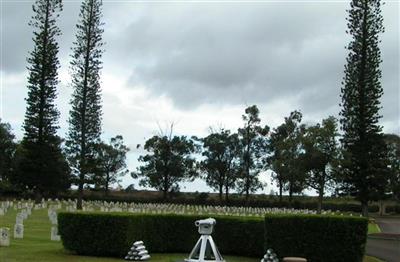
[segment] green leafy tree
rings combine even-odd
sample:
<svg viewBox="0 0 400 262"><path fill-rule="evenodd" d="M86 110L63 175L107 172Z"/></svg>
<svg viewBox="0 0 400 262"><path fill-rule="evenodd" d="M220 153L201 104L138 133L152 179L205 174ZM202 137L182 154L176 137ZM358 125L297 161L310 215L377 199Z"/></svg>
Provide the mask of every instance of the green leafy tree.
<svg viewBox="0 0 400 262"><path fill-rule="evenodd" d="M236 183L239 166L239 147L238 149L239 140L237 134L231 134L229 130L220 129L219 132L214 132L202 139L203 145L203 150L202 155L205 159L200 163L201 169L205 174L205 180L208 186L219 192L219 200L222 202L224 191L225 193L225 201L228 202L229 196L229 190L234 188Z"/></svg>
<svg viewBox="0 0 400 262"><path fill-rule="evenodd" d="M268 125L263 127L260 125L259 110L255 104L245 109L245 113L242 117L244 124L243 128L239 128L238 130L240 153L240 179L238 180L237 187L238 191L242 193L244 192L246 201L248 201L250 193L262 188L262 183L259 181L258 176L263 169L262 157L264 156L267 142L266 136L268 135L269 129Z"/></svg>
<svg viewBox="0 0 400 262"><path fill-rule="evenodd" d="M139 185L154 188L163 192L163 199L165 200L169 198L170 194L179 191L179 183L193 179L197 174L196 162L193 154L198 150L193 140L183 136L179 136L165 135L161 136L156 135L146 141L144 147L148 154L139 157L139 161L145 164L140 166L136 172L131 174L133 178L141 178Z"/></svg>
<svg viewBox="0 0 400 262"><path fill-rule="evenodd" d="M384 135L387 148L387 152L388 164L390 174L389 179L389 190L392 194L393 198L400 201L400 137L395 134L386 134Z"/></svg>
<svg viewBox="0 0 400 262"><path fill-rule="evenodd" d="M127 168L126 161L126 155L129 151L128 147L124 145L123 137L119 134L118 136L111 138L109 144L102 142L96 145L95 158L96 164L96 168L94 182L98 187L104 188L105 194L108 195L110 185L121 181L118 179L123 176L129 172Z"/></svg>
<svg viewBox="0 0 400 262"><path fill-rule="evenodd" d="M345 74L341 94L342 104L340 124L344 134L342 140L344 151L344 156L347 161L343 162L342 169L344 173L344 190L355 197L361 202L363 215L368 216L368 202L375 199L379 199L385 191L388 172L386 167L385 154L386 150L381 127L378 122L381 117L379 113L380 105L380 98L384 92L380 82L381 74L380 65L381 61L381 53L379 49L379 34L383 32L383 18L381 14L381 2L377 0L353 0L349 9L348 32L353 38L348 46L349 53L345 70Z"/></svg>
<svg viewBox="0 0 400 262"><path fill-rule="evenodd" d="M297 111L292 111L289 117L285 118L286 136L285 140L283 144L284 152L285 166L287 178L286 190L288 191L289 195L289 200L291 203L293 194L297 193L301 193L305 187L305 173L302 167L301 156L302 158L302 139L304 132L304 125L301 124L302 116L301 112Z"/></svg>
<svg viewBox="0 0 400 262"><path fill-rule="evenodd" d="M11 130L11 126L7 123L1 122L0 118L0 183L1 187L6 187L6 185L10 186L10 180L12 172L12 165L15 152L16 148L15 137Z"/></svg>
<svg viewBox="0 0 400 262"><path fill-rule="evenodd" d="M33 6L33 10L34 14L29 24L34 28L33 35L34 47L27 60L29 64L28 69L29 73L28 80L28 95L26 99L27 105L23 126L24 132L24 136L16 156L17 162L15 173L15 181L24 187L34 191L38 200L43 194L63 190L69 187L68 181L69 171L63 154L61 148L61 140L57 135L59 113L54 102L57 96L58 75L59 61L57 57L59 48L56 38L61 34L59 29L56 24L59 13L62 9L62 0L37 0Z"/></svg>
<svg viewBox="0 0 400 262"><path fill-rule="evenodd" d="M335 179L335 170L338 163L338 156L339 152L337 140L336 139L338 135L337 128L337 122L335 118L331 116L326 119L322 120L322 124L318 124L306 128L303 140L303 147L304 153L302 158L303 160L303 167L307 173L306 182L307 186L317 191L318 195L318 213L321 213L323 197L327 187L334 185Z"/></svg>
<svg viewBox="0 0 400 262"><path fill-rule="evenodd" d="M289 200L291 203L293 194L297 193L301 193L305 186L305 173L302 164L302 139L304 132L304 125L301 125L302 115L299 111L292 111L289 117L285 117L285 122L273 130L268 146L270 155L267 158L267 167L273 171L272 178L277 181L280 193L280 201L282 198L282 191L287 190L289 193Z"/></svg>
<svg viewBox="0 0 400 262"><path fill-rule="evenodd" d="M272 179L276 181L279 189L279 201L282 202L283 191L287 182L287 168L285 165L286 161L285 156L285 150L284 143L287 136L286 131L286 125L282 124L276 128L275 127L271 133L268 147L270 155L266 159L266 167L272 171Z"/></svg>
<svg viewBox="0 0 400 262"><path fill-rule="evenodd" d="M82 206L83 189L85 184L93 180L92 175L93 175L95 147L99 141L101 133L101 117L102 113L101 106L100 72L102 64L101 59L103 51L102 33L103 33L101 18L102 0L83 0L81 7L77 27L76 40L74 43L71 66L72 72L72 86L74 89L71 101L72 108L70 112L69 123L69 129L66 142L68 157L73 173L77 177L78 191L77 208L81 210Z"/></svg>

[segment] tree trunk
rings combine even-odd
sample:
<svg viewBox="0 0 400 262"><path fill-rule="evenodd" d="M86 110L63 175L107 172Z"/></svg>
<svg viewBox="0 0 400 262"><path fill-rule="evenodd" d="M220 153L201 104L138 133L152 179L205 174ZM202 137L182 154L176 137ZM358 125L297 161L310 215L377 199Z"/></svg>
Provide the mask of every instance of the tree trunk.
<svg viewBox="0 0 400 262"><path fill-rule="evenodd" d="M246 188L246 192L245 197L246 207L249 203L249 198L250 182L250 169L248 165L247 167L246 182L245 186Z"/></svg>
<svg viewBox="0 0 400 262"><path fill-rule="evenodd" d="M106 175L105 191L105 195L108 196L109 190L109 172L107 172Z"/></svg>
<svg viewBox="0 0 400 262"><path fill-rule="evenodd" d="M279 203L281 204L282 203L282 199L283 187L283 183L279 182Z"/></svg>
<svg viewBox="0 0 400 262"><path fill-rule="evenodd" d="M381 216L386 215L386 203L382 200L380 200L379 203L379 215Z"/></svg>
<svg viewBox="0 0 400 262"><path fill-rule="evenodd" d="M165 189L163 191L163 198L164 202L167 200L168 196L168 191L169 190Z"/></svg>
<svg viewBox="0 0 400 262"><path fill-rule="evenodd" d="M319 191L318 194L319 192L318 201L317 214L321 214L322 212L322 204L324 192L323 188L321 188L317 191Z"/></svg>
<svg viewBox="0 0 400 262"><path fill-rule="evenodd" d="M229 200L229 189L226 185L225 190L225 203L228 204Z"/></svg>
<svg viewBox="0 0 400 262"><path fill-rule="evenodd" d="M219 199L221 205L223 201L223 184L220 184L219 187Z"/></svg>
<svg viewBox="0 0 400 262"><path fill-rule="evenodd" d="M362 216L367 217L368 217L368 201L363 201L361 202L362 212Z"/></svg>
<svg viewBox="0 0 400 262"><path fill-rule="evenodd" d="M78 188L77 206L78 211L79 210L82 210L82 206L83 192L83 181L84 179L82 175L80 175L79 183Z"/></svg>
<svg viewBox="0 0 400 262"><path fill-rule="evenodd" d="M36 204L40 203L42 198L42 194L39 189L36 189L35 192L35 202Z"/></svg>

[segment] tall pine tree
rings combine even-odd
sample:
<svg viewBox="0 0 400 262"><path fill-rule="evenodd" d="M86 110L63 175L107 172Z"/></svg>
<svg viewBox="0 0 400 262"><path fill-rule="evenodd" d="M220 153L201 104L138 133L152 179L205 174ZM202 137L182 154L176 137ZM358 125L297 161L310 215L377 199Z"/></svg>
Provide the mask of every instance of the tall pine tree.
<svg viewBox="0 0 400 262"><path fill-rule="evenodd" d="M69 125L69 130L66 144L69 161L73 169L73 173L77 176L78 192L78 199L77 208L81 210L82 204L83 188L89 177L93 172L91 161L95 153L95 145L99 142L101 131L101 94L100 81L101 59L103 51L102 32L103 34L101 15L102 0L84 0L81 6L79 20L77 27L76 41L74 43L71 66L72 72L72 85L74 89L71 101L72 108L70 112Z"/></svg>
<svg viewBox="0 0 400 262"><path fill-rule="evenodd" d="M385 156L385 146L382 133L382 128L379 124L380 115L378 110L381 108L379 100L383 93L383 89L380 82L381 75L380 64L382 62L379 47L379 36L384 30L379 0L353 0L349 11L348 26L348 33L352 36L352 40L348 46L349 51L343 84L341 91L342 104L341 117L341 127L344 133L342 138L345 160L343 164L345 191L356 197L362 203L362 212L364 216L368 216L368 202L380 196L384 190L386 181L384 176L387 174Z"/></svg>
<svg viewBox="0 0 400 262"><path fill-rule="evenodd" d="M57 57L59 48L55 37L60 36L60 31L56 24L56 21L62 8L62 0L37 0L33 6L34 14L30 23L34 30L34 48L27 60L29 64L28 69L29 73L28 80L28 96L26 99L27 105L23 127L24 131L24 137L17 152L17 164L15 178L16 182L25 188L33 190L36 194L37 198L46 193L55 193L61 189L67 189L69 185L68 181L69 169L60 148L61 140L57 135L59 113L55 105L55 100L57 96L58 75L59 61Z"/></svg>

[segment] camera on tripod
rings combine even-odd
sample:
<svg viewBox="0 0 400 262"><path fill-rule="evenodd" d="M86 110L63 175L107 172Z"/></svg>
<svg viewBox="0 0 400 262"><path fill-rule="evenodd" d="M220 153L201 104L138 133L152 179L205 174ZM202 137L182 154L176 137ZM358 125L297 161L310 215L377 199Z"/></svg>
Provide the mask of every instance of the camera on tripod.
<svg viewBox="0 0 400 262"><path fill-rule="evenodd" d="M211 235L213 231L214 225L216 224L216 220L213 218L206 218L208 219L204 219L195 221L195 226L199 228L198 229L199 234L204 235Z"/></svg>
<svg viewBox="0 0 400 262"><path fill-rule="evenodd" d="M208 219L203 219L195 221L195 226L198 227L198 231L201 236L192 250L189 256L189 258L185 259L185 262L225 262L220 253L211 235L216 224L216 220L213 218L206 218Z"/></svg>

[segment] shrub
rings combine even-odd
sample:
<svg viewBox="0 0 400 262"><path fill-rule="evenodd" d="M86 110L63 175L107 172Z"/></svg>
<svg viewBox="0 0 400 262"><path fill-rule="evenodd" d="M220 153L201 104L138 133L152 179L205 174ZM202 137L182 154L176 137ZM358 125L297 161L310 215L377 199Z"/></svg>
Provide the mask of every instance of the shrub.
<svg viewBox="0 0 400 262"><path fill-rule="evenodd" d="M300 215L286 215L268 214L265 218L265 248L272 248L280 257L291 256L298 256L307 258L311 262L321 261L328 262L348 261L357 262L362 262L367 236L368 219L358 217L336 216Z"/></svg>
<svg viewBox="0 0 400 262"><path fill-rule="evenodd" d="M267 214L265 219L250 217L215 216L217 223L213 237L223 255L235 255L257 257L261 257L267 248L273 248L279 256L299 256L306 257L310 262L322 261L326 262L335 261L362 261L366 241L368 221L364 218L355 217L281 214ZM143 240L151 253L189 253L199 237L194 221L206 217L193 215L157 214L105 213L60 213L58 218L59 224L59 230L64 247L83 255L108 256L123 257L135 240Z"/></svg>
<svg viewBox="0 0 400 262"><path fill-rule="evenodd" d="M58 225L59 231L63 244L66 249L71 250L83 255L110 256L123 256L128 249L131 243L127 243L126 232L129 227L131 218L129 216L116 214L109 215L111 214L72 213L58 213Z"/></svg>
<svg viewBox="0 0 400 262"><path fill-rule="evenodd" d="M188 254L194 246L199 236L197 229L194 225L194 221L203 217L195 215L149 214L105 213L60 213L58 218L59 224L59 230L64 247L83 255L110 256L124 256L134 241L143 239L149 252L162 253L167 253L179 252ZM217 221L213 237L222 254L227 254L259 257L263 255L264 231L264 221L260 218L252 218L217 216L213 216Z"/></svg>
<svg viewBox="0 0 400 262"><path fill-rule="evenodd" d="M400 205L388 205L386 208L386 212L389 213L391 213L400 214Z"/></svg>

